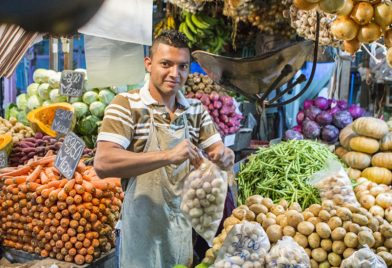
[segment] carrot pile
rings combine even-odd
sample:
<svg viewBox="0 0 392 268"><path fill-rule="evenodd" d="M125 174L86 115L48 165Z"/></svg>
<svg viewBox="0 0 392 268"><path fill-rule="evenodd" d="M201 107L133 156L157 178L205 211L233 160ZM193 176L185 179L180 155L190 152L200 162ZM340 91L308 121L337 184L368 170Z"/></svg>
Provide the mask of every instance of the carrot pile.
<svg viewBox="0 0 392 268"><path fill-rule="evenodd" d="M114 226L119 217L123 196L118 178L99 179L92 166L85 166L81 160L71 181L61 177L58 171L54 166L55 156L50 151L46 156L40 159L32 159L25 165L18 168L6 168L0 171L0 239L3 245L47 257L79 264L90 263L104 252L109 252L114 245Z"/></svg>

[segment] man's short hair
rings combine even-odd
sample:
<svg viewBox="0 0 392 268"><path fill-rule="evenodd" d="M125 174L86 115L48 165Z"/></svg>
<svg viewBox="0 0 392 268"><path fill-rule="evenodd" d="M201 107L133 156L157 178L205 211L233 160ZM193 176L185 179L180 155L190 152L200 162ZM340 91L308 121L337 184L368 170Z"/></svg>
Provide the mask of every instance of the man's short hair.
<svg viewBox="0 0 392 268"><path fill-rule="evenodd" d="M190 48L188 44L189 42L188 38L183 34L180 32L176 30L165 30L155 38L149 50L149 57L152 58L154 52L158 44L164 44L172 46L178 48L187 48L190 52Z"/></svg>

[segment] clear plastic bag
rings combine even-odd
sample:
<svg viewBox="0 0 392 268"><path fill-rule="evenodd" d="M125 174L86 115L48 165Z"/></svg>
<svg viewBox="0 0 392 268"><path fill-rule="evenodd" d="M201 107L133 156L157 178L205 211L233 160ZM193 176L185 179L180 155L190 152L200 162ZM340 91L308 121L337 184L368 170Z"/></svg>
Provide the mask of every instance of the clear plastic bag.
<svg viewBox="0 0 392 268"><path fill-rule="evenodd" d="M308 268L310 267L310 260L304 249L291 237L285 236L280 240L273 246L268 254L265 259L266 264L265 268L285 267Z"/></svg>
<svg viewBox="0 0 392 268"><path fill-rule="evenodd" d="M265 257L270 247L270 243L267 235L259 223L244 221L243 222L235 225L233 227L227 235L221 248L218 253L216 260L213 266L215 268L237 267L254 268L260 268L265 266Z"/></svg>
<svg viewBox="0 0 392 268"><path fill-rule="evenodd" d="M386 268L387 266L385 262L381 257L377 255L371 250L367 246L355 252L348 258L343 261L341 265L341 268L369 268L367 267L376 268Z"/></svg>
<svg viewBox="0 0 392 268"><path fill-rule="evenodd" d="M205 158L203 163L196 169L189 174L184 183L184 189L182 195L181 209L188 218L196 232L205 239L210 247L220 224L223 214L228 185L227 180L227 172L222 170L217 166Z"/></svg>
<svg viewBox="0 0 392 268"><path fill-rule="evenodd" d="M309 182L313 185L319 190L321 199L322 201L327 200L332 200L335 205L339 205L350 204L355 206L360 207L353 190L352 184L346 172L338 161L334 160L328 160L326 168L314 174Z"/></svg>

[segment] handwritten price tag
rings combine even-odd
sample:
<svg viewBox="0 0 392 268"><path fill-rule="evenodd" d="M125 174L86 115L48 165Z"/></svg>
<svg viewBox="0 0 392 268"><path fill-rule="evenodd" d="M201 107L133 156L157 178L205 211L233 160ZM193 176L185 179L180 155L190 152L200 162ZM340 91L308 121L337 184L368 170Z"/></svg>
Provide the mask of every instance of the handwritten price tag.
<svg viewBox="0 0 392 268"><path fill-rule="evenodd" d="M0 151L0 168L7 167L8 165L8 157L5 151Z"/></svg>
<svg viewBox="0 0 392 268"><path fill-rule="evenodd" d="M231 243L233 244L231 245L235 248L235 252L234 256L239 256L243 259L247 259L249 258L251 253L256 251L256 252L260 249L261 243L258 241L256 241L247 235L244 235L240 233L236 235L238 239L238 242Z"/></svg>
<svg viewBox="0 0 392 268"><path fill-rule="evenodd" d="M62 134L66 134L69 132L71 125L73 117L73 112L68 110L61 109L57 109L56 111L54 120L53 120L51 128L55 131Z"/></svg>
<svg viewBox="0 0 392 268"><path fill-rule="evenodd" d="M62 175L68 179L72 178L75 172L77 166L82 155L85 145L82 139L81 139L76 135L72 132L69 132L66 136L62 145L56 157L55 162L55 167L59 170Z"/></svg>
<svg viewBox="0 0 392 268"><path fill-rule="evenodd" d="M61 73L60 90L60 94L66 96L78 97L82 95L83 94L84 80L84 73L67 70L65 70Z"/></svg>

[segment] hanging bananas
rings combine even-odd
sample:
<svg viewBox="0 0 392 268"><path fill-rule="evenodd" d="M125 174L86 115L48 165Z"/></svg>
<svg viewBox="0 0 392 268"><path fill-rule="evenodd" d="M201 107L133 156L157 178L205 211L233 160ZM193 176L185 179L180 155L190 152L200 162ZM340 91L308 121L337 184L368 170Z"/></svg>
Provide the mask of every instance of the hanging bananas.
<svg viewBox="0 0 392 268"><path fill-rule="evenodd" d="M176 29L176 25L174 17L172 15L168 15L163 19L158 22L154 27L154 37L155 37L161 34L163 32L161 31L170 30Z"/></svg>

